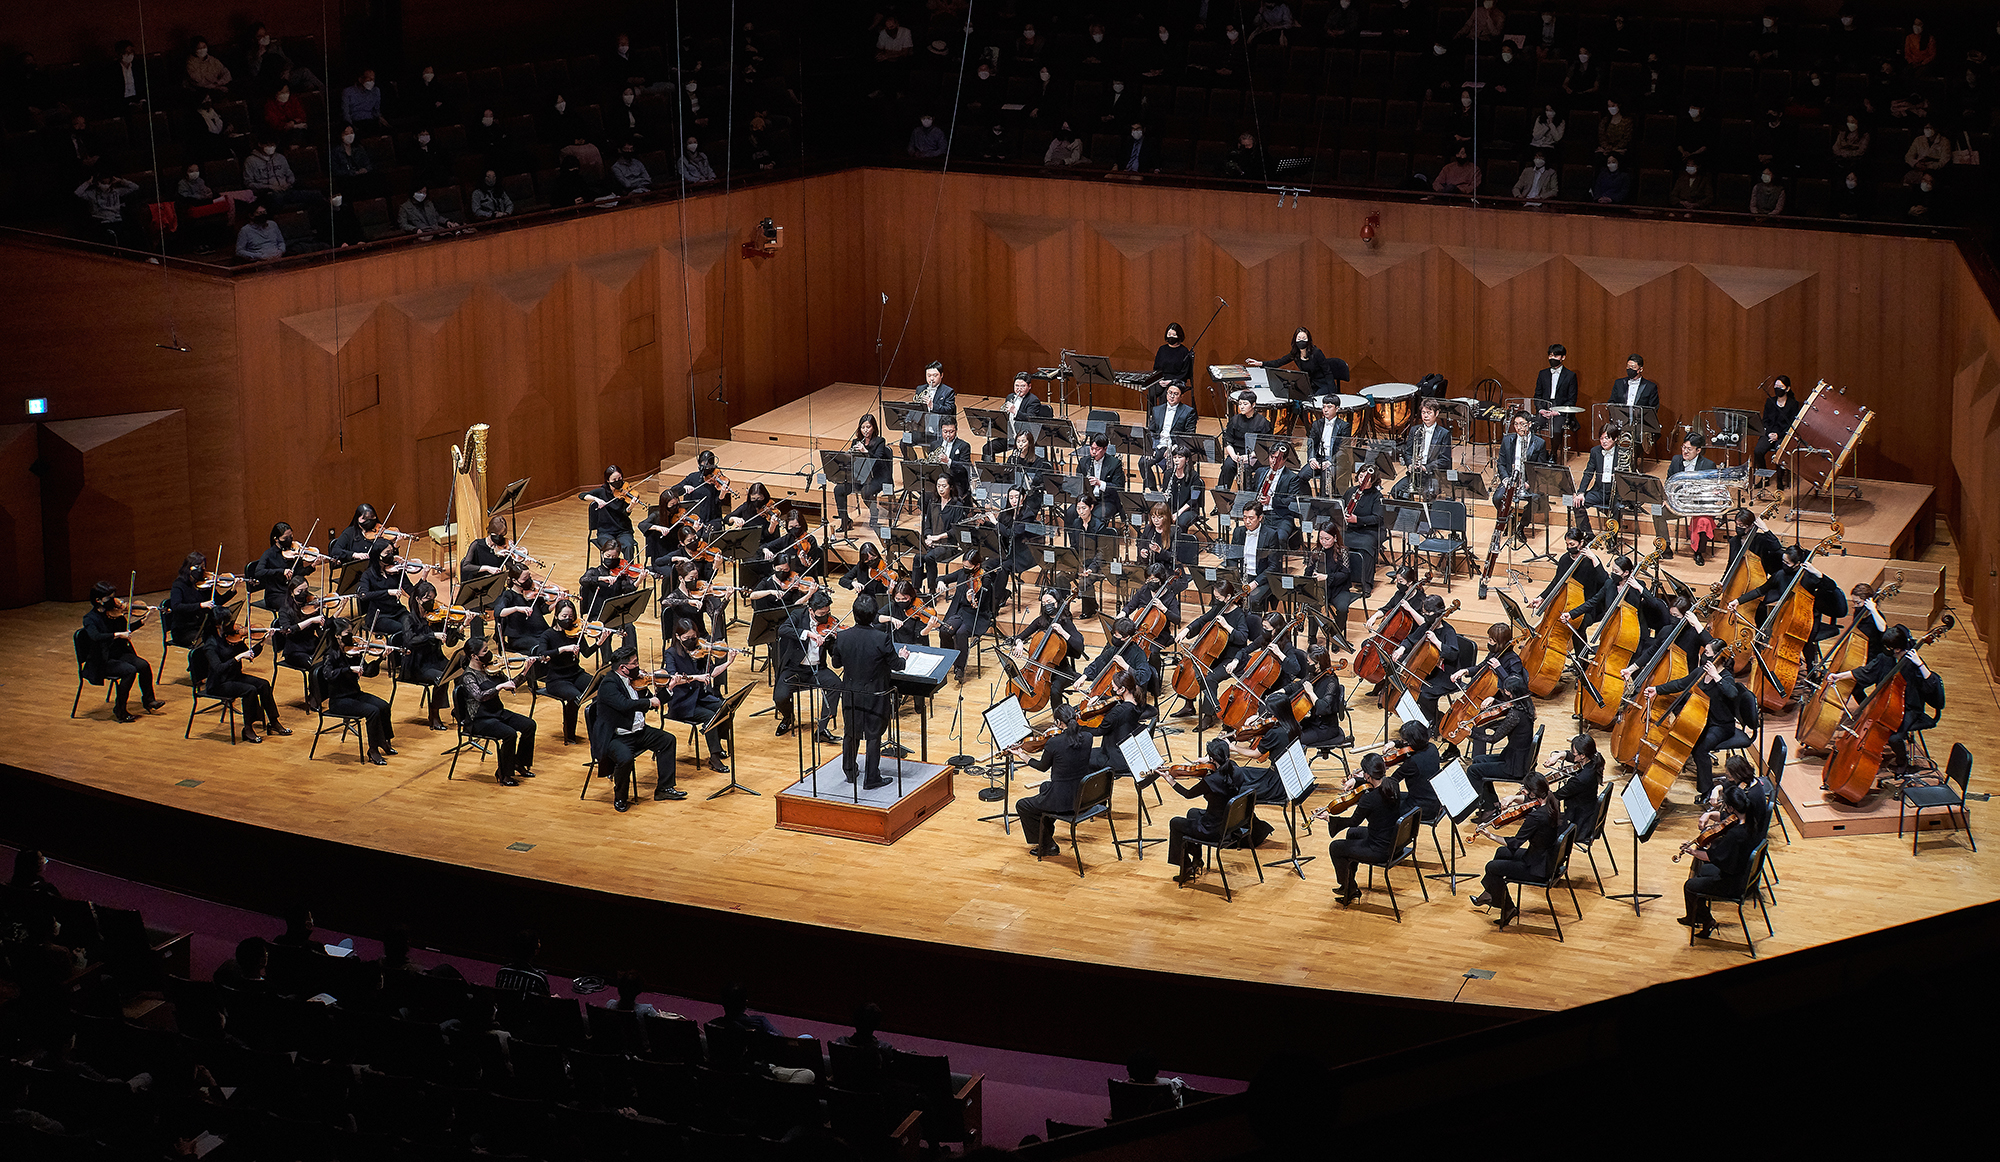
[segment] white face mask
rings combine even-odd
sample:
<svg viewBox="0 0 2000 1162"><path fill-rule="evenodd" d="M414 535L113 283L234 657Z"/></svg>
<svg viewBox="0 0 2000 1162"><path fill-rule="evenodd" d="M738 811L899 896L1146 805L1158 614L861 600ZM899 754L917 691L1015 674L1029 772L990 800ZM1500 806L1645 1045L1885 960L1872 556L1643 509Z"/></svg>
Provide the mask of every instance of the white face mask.
<svg viewBox="0 0 2000 1162"><path fill-rule="evenodd" d="M281 91L275 95L277 102L282 105L290 103L290 94L285 91Z"/></svg>
<svg viewBox="0 0 2000 1162"><path fill-rule="evenodd" d="M1116 94L1122 93L1124 91L1125 87L1123 83L1114 83L1112 86L1112 91Z"/></svg>
<svg viewBox="0 0 2000 1162"><path fill-rule="evenodd" d="M1698 167L1691 165L1685 167L1685 172L1689 175L1695 175Z"/></svg>
<svg viewBox="0 0 2000 1162"><path fill-rule="evenodd" d="M1131 137L1135 140L1140 140L1143 136L1143 131L1141 130L1135 129L1131 131Z"/></svg>
<svg viewBox="0 0 2000 1162"><path fill-rule="evenodd" d="M1619 107L1615 105L1607 106L1608 115L1612 117L1617 117L1619 114Z"/></svg>
<svg viewBox="0 0 2000 1162"><path fill-rule="evenodd" d="M1588 53L1578 53L1577 58L1579 64L1587 64L1590 58Z"/></svg>
<svg viewBox="0 0 2000 1162"><path fill-rule="evenodd" d="M1501 53L1501 59L1505 62L1511 62L1515 55L1510 51Z"/></svg>
<svg viewBox="0 0 2000 1162"><path fill-rule="evenodd" d="M134 54L126 53L121 58L121 62L128 65L132 63L135 59Z"/></svg>
<svg viewBox="0 0 2000 1162"><path fill-rule="evenodd" d="M1043 70L1039 75L1039 79L1044 82L1049 81L1051 75L1047 70Z"/></svg>
<svg viewBox="0 0 2000 1162"><path fill-rule="evenodd" d="M686 151L692 154L696 152L698 147L698 143L690 140L685 147Z"/></svg>
<svg viewBox="0 0 2000 1162"><path fill-rule="evenodd" d="M193 181L200 181L200 172L197 170L192 170L187 173L187 179L192 182Z"/></svg>
<svg viewBox="0 0 2000 1162"><path fill-rule="evenodd" d="M341 139L344 144L353 144L355 140L355 135L352 133L347 133L342 135Z"/></svg>
<svg viewBox="0 0 2000 1162"><path fill-rule="evenodd" d="M422 81L426 84L431 83L434 79L434 71L427 70L422 73Z"/></svg>
<svg viewBox="0 0 2000 1162"><path fill-rule="evenodd" d="M258 39L258 43L260 47L268 47L271 42L271 38L268 36L260 36Z"/></svg>
<svg viewBox="0 0 2000 1162"><path fill-rule="evenodd" d="M981 80L985 80L990 78L990 72L985 68L983 67L979 69L977 76Z"/></svg>
<svg viewBox="0 0 2000 1162"><path fill-rule="evenodd" d="M1773 28L1775 23L1773 18L1765 17L1762 22L1764 28L1769 29Z"/></svg>
<svg viewBox="0 0 2000 1162"><path fill-rule="evenodd" d="M411 196L413 201L419 203L423 202L427 197L427 192L420 190L415 192Z"/></svg>
<svg viewBox="0 0 2000 1162"><path fill-rule="evenodd" d="M566 112L567 105L565 101L559 101L555 103L554 107L558 113Z"/></svg>
<svg viewBox="0 0 2000 1162"><path fill-rule="evenodd" d="M1554 109L1546 109L1544 113L1544 120L1553 123L1556 119L1556 113Z"/></svg>
<svg viewBox="0 0 2000 1162"><path fill-rule="evenodd" d="M1433 50L1435 55L1440 56L1445 55L1446 51L1446 47L1442 45L1435 45Z"/></svg>
<svg viewBox="0 0 2000 1162"><path fill-rule="evenodd" d="M622 102L627 106L631 106L635 100L635 95L628 93L622 95Z"/></svg>
<svg viewBox="0 0 2000 1162"><path fill-rule="evenodd" d="M1461 94L1461 107L1469 107L1471 103L1471 98L1470 94Z"/></svg>
<svg viewBox="0 0 2000 1162"><path fill-rule="evenodd" d="M1616 173L1619 167L1617 161L1608 161L1606 165L1606 171Z"/></svg>
<svg viewBox="0 0 2000 1162"><path fill-rule="evenodd" d="M1027 28L1023 30L1022 36L1024 40L1031 41L1035 38L1035 31L1031 28Z"/></svg>
<svg viewBox="0 0 2000 1162"><path fill-rule="evenodd" d="M1688 111L1688 115L1691 120L1698 120L1700 113L1700 109L1696 107L1690 107Z"/></svg>
<svg viewBox="0 0 2000 1162"><path fill-rule="evenodd" d="M1226 36L1229 41L1233 43L1238 40L1239 36L1238 30L1233 29L1229 29Z"/></svg>
<svg viewBox="0 0 2000 1162"><path fill-rule="evenodd" d="M1761 175L1761 181L1765 184L1771 184L1773 181L1773 175L1766 173Z"/></svg>
<svg viewBox="0 0 2000 1162"><path fill-rule="evenodd" d="M1928 140L1935 137L1935 129L1927 127L1924 131L1924 135Z"/></svg>
<svg viewBox="0 0 2000 1162"><path fill-rule="evenodd" d="M482 126L491 127L494 123L494 118L489 115L481 117L481 122Z"/></svg>
<svg viewBox="0 0 2000 1162"><path fill-rule="evenodd" d="M1846 127L1848 132L1858 132L1858 122L1853 121L1849 121Z"/></svg>
<svg viewBox="0 0 2000 1162"><path fill-rule="evenodd" d="M687 82L685 85L685 91L692 93L697 91L697 82Z"/></svg>
<svg viewBox="0 0 2000 1162"><path fill-rule="evenodd" d="M1932 191L1933 186L1929 180L1926 180L1921 183L1920 188L1922 191L1927 193Z"/></svg>
<svg viewBox="0 0 2000 1162"><path fill-rule="evenodd" d="M197 58L204 58L208 56L209 52L207 46L196 47L194 54Z"/></svg>
<svg viewBox="0 0 2000 1162"><path fill-rule="evenodd" d="M1539 169L1545 168L1546 162L1544 158L1537 157L1533 161L1534 168Z"/></svg>
<svg viewBox="0 0 2000 1162"><path fill-rule="evenodd" d="M1840 18L1840 22L1843 28L1851 28L1855 19L1851 16L1844 15Z"/></svg>
<svg viewBox="0 0 2000 1162"><path fill-rule="evenodd" d="M1104 39L1104 33L1092 33L1091 36L1092 43L1102 43Z"/></svg>
<svg viewBox="0 0 2000 1162"><path fill-rule="evenodd" d="M1169 42L1170 34L1165 31L1158 32L1158 39L1163 43Z"/></svg>
<svg viewBox="0 0 2000 1162"><path fill-rule="evenodd" d="M375 81L371 80L366 80L362 82L362 89L372 91L375 86Z"/></svg>
<svg viewBox="0 0 2000 1162"><path fill-rule="evenodd" d="M1846 188L1851 190L1857 188L1858 184L1856 180L1850 179L1845 182Z"/></svg>

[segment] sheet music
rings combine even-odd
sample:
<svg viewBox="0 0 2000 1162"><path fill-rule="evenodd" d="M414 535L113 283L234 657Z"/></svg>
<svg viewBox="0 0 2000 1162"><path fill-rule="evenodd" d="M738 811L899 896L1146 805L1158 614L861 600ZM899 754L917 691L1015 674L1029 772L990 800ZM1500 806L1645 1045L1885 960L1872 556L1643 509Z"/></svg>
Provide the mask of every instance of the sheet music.
<svg viewBox="0 0 2000 1162"><path fill-rule="evenodd" d="M1398 702L1396 714L1398 718L1405 722L1414 721L1422 723L1427 727L1431 725L1428 719L1422 711L1411 694L1404 692Z"/></svg>
<svg viewBox="0 0 2000 1162"><path fill-rule="evenodd" d="M937 671L942 660L942 656L938 654L913 650L904 660L904 665L901 672L909 675L928 677Z"/></svg>
<svg viewBox="0 0 2000 1162"><path fill-rule="evenodd" d="M1457 819L1476 804L1478 796L1469 779L1462 760L1455 759L1431 779L1431 785L1436 792L1448 816Z"/></svg>
<svg viewBox="0 0 2000 1162"><path fill-rule="evenodd" d="M1017 745L1030 734L1030 728L1017 696L1011 696L981 713L998 750L1007 750Z"/></svg>
<svg viewBox="0 0 2000 1162"><path fill-rule="evenodd" d="M1648 840L1659 817L1652 804L1643 780L1635 777L1629 780L1620 797L1626 809L1636 835L1641 842Z"/></svg>
<svg viewBox="0 0 2000 1162"><path fill-rule="evenodd" d="M1295 802L1306 794L1313 782L1313 776L1302 743L1295 740L1287 750L1278 756L1275 765L1289 799Z"/></svg>
<svg viewBox="0 0 2000 1162"><path fill-rule="evenodd" d="M1150 735L1142 732L1127 739L1118 746L1126 762L1127 768L1133 775L1143 775L1156 770L1165 765L1164 761Z"/></svg>

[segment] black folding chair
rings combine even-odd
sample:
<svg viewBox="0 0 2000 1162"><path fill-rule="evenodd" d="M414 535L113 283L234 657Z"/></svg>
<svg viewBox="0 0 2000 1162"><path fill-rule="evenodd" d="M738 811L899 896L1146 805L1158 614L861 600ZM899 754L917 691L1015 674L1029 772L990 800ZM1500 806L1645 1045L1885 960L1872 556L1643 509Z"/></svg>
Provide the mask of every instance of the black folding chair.
<svg viewBox="0 0 2000 1162"><path fill-rule="evenodd" d="M1746 865L1742 889L1733 894L1718 892L1694 892L1694 898L1712 902L1721 901L1736 905L1739 921L1752 959L1756 958L1755 945L1744 914L1744 906L1753 899L1757 902L1767 927L1767 935L1775 935L1760 887L1761 872L1768 845L1768 839L1763 839L1753 850ZM1693 945L1698 929L1691 927L1689 931L1689 944Z"/></svg>
<svg viewBox="0 0 2000 1162"><path fill-rule="evenodd" d="M1110 815L1112 782L1109 767L1091 773L1082 780L1079 788L1077 805L1070 812L1047 812L1044 817L1068 824L1073 855L1076 860L1079 878L1083 876L1084 869L1077 840L1077 828L1079 824L1103 817L1111 833L1114 852L1122 863L1122 848L1117 841L1115 822Z"/></svg>
<svg viewBox="0 0 2000 1162"><path fill-rule="evenodd" d="M92 684L105 686L105 701L109 702L113 686L102 679L86 679L86 670L93 648L84 630L79 628L73 634L73 645L76 657L78 683L70 717L75 719L80 701L82 689L87 680Z"/></svg>
<svg viewBox="0 0 2000 1162"><path fill-rule="evenodd" d="M1525 899L1525 888L1539 888L1544 891L1545 902L1556 928L1556 937L1560 943L1564 941L1559 915L1552 901L1552 888L1561 882L1568 892L1580 920L1581 916L1580 904L1576 900L1573 886L1567 883L1569 862L1574 842L1575 826L1571 825L1562 831L1552 855L1548 871L1543 877L1508 877L1507 883L1524 889L1516 894L1515 907L1517 911Z"/></svg>
<svg viewBox="0 0 2000 1162"><path fill-rule="evenodd" d="M1977 849L1970 826L1966 795L1972 762L1971 751L1962 743L1954 743L1942 781L1936 785L1915 785L1903 787L1899 809L1899 839L1903 832L1905 812L1911 807L1915 808L1911 835L1913 856L1917 854L1917 845L1921 832L1921 816L1925 809L1943 809L1956 830L1963 830L1975 853ZM1951 785L1955 781L1958 786L1955 792Z"/></svg>
<svg viewBox="0 0 2000 1162"><path fill-rule="evenodd" d="M1221 856L1224 847L1236 845L1247 851L1251 850L1251 837L1255 818L1254 813L1255 791L1245 791L1229 801L1222 826L1213 840L1189 838L1205 851L1212 850L1214 854L1213 864L1220 871L1227 901L1233 901L1226 868ZM1261 862L1256 859L1252 850L1251 861L1257 872L1260 883L1264 882Z"/></svg>
<svg viewBox="0 0 2000 1162"><path fill-rule="evenodd" d="M1374 871L1379 867L1383 872L1385 887L1391 897L1393 917L1400 923L1400 908L1389 874L1390 868L1406 862L1413 864L1416 845L1416 831L1421 822L1422 808L1412 808L1399 819L1396 833L1389 856L1382 861L1360 860L1362 864L1369 867L1369 887L1371 891ZM1416 876L1426 902L1428 902L1428 889L1423 875Z"/></svg>
<svg viewBox="0 0 2000 1162"><path fill-rule="evenodd" d="M236 725L236 699L208 695L204 692L208 673L205 653L198 649L189 650L189 670L192 683L189 718L183 739L190 738L195 718L204 713L217 713L220 721L226 721L229 741L234 746L238 740ZM202 704L205 700L211 704L206 708Z"/></svg>

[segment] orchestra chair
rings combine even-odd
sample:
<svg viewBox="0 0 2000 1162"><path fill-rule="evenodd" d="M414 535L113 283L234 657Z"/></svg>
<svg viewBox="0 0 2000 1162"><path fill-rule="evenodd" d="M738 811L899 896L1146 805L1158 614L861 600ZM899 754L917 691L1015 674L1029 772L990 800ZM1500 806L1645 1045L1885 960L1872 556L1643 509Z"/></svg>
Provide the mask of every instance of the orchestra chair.
<svg viewBox="0 0 2000 1162"><path fill-rule="evenodd" d="M898 1052L885 1061L886 1078L897 1092L912 1093L921 1115L920 1135L935 1150L943 1144L958 1144L968 1151L980 1145L983 1137L983 1074L954 1074L948 1056Z"/></svg>
<svg viewBox="0 0 2000 1162"><path fill-rule="evenodd" d="M277 680L279 674L285 670L290 670L300 675L302 691L302 699L309 709L312 709L312 673L309 669L298 667L284 660L283 652L280 648L275 661L272 679L274 701L279 699Z"/></svg>
<svg viewBox="0 0 2000 1162"><path fill-rule="evenodd" d="M70 717L75 719L83 687L86 681L85 671L92 647L84 630L80 628L73 633L73 645L76 659L78 683ZM113 684L102 679L90 680L92 684L105 686L105 702L109 702L112 694Z"/></svg>
<svg viewBox="0 0 2000 1162"><path fill-rule="evenodd" d="M390 714L393 715L397 692L402 685L415 686L419 688L420 707L429 710L429 700L434 686L430 683L409 680L402 677L403 671L400 658L393 658L383 663L391 678Z"/></svg>
<svg viewBox="0 0 2000 1162"><path fill-rule="evenodd" d="M1787 762L1788 746L1786 738L1779 736L1773 738L1763 775L1768 787L1773 814L1779 823L1786 845L1790 846L1792 841L1782 810L1778 804L1780 781Z"/></svg>
<svg viewBox="0 0 2000 1162"><path fill-rule="evenodd" d="M318 721L308 755L309 762L316 754L317 745L323 735L338 730L340 735L336 742L343 742L351 732L357 742L357 755L365 764L366 760L365 739L365 716L344 715L329 711L327 698L322 695L316 699L318 707ZM316 675L308 675L308 699L317 692L312 688L318 680ZM333 725L327 725L330 717L335 720Z"/></svg>
<svg viewBox="0 0 2000 1162"><path fill-rule="evenodd" d="M1173 1085L1141 1083L1115 1077L1106 1079L1111 1112L1106 1122L1114 1123L1178 1108L1181 1104L1179 1088Z"/></svg>
<svg viewBox="0 0 2000 1162"><path fill-rule="evenodd" d="M853 1143L862 1158L891 1158L920 1156L919 1130L922 1114L918 1109L906 1109L903 1101L879 1093L861 1093L830 1085L825 1091L828 1122L834 1133L846 1142ZM740 1149L728 1155L718 1153L699 1156L739 1156L744 1152ZM689 1145L695 1145L694 1135L689 1136Z"/></svg>
<svg viewBox="0 0 2000 1162"><path fill-rule="evenodd" d="M1613 791L1612 783L1608 780L1600 790L1595 811L1592 816L1589 831L1576 835L1573 844L1585 850L1602 896L1607 893L1594 858L1594 847L1597 841L1603 837L1608 818ZM1619 873L1611 845L1607 844L1607 855L1612 864L1615 878Z"/></svg>
<svg viewBox="0 0 2000 1162"><path fill-rule="evenodd" d="M1954 743L1940 784L1904 786L1900 798L1898 836L1903 835L1903 819L1908 808L1914 806L1915 814L1912 824L1912 855L1918 854L1917 843L1921 833L1921 815L1925 809L1944 809L1955 830L1963 830L1975 853L1977 849L1969 823L1969 812L1966 801L1967 786L1972 765L1972 754L1963 743ZM1951 785L1955 781L1958 786L1955 792Z"/></svg>
<svg viewBox="0 0 2000 1162"><path fill-rule="evenodd" d="M447 773L448 782L453 776L457 762L463 750L470 748L479 752L482 765L489 755L493 740L468 733L465 727L469 714L461 687L455 682L453 686L451 710L458 741L446 753L450 755L452 760Z"/></svg>
<svg viewBox="0 0 2000 1162"><path fill-rule="evenodd" d="M192 682L189 719L183 739L191 738L192 725L199 714L216 712L219 720L227 723L228 737L232 747L239 740L236 725L236 699L208 695L204 692L207 675L206 655L198 650L189 650L189 672ZM209 706L203 708L203 701L210 702Z"/></svg>
<svg viewBox="0 0 2000 1162"><path fill-rule="evenodd" d="M592 1055L643 1056L645 1052L645 1041L637 1013L631 1010L607 1008L601 1005L586 1005L584 1010L587 1022L589 1045Z"/></svg>
<svg viewBox="0 0 2000 1162"><path fill-rule="evenodd" d="M1117 842L1115 823L1110 814L1112 782L1109 769L1105 768L1090 773L1082 781L1079 788L1076 807L1067 812L1050 812L1045 814L1045 818L1069 825L1072 851L1077 863L1078 877L1085 875L1077 839L1077 828L1079 824L1100 818L1104 819L1111 833L1116 856L1122 863L1122 847ZM1037 863L1041 862L1043 856L1037 855Z"/></svg>
<svg viewBox="0 0 2000 1162"><path fill-rule="evenodd" d="M650 1014L642 1017L640 1023L646 1037L647 1055L651 1060L692 1066L704 1063L705 1056L700 1023L682 1016L666 1014Z"/></svg>
<svg viewBox="0 0 2000 1162"><path fill-rule="evenodd" d="M1466 505L1460 501L1437 500L1429 504L1430 531L1407 546L1407 553L1437 555L1444 570L1447 592L1451 592L1456 558L1462 554L1467 562L1468 576L1473 575L1477 568L1468 543Z"/></svg>
<svg viewBox="0 0 2000 1162"><path fill-rule="evenodd" d="M1405 862L1415 868L1416 832L1421 822L1421 808L1412 808L1400 817L1389 855L1381 861L1365 860L1357 861L1369 868L1368 890L1372 890L1374 872L1378 867L1382 870L1385 888L1390 896L1395 920L1400 924L1400 906L1390 878L1390 869ZM1424 900L1428 902L1428 888L1423 875L1419 874L1415 876L1423 893Z"/></svg>
<svg viewBox="0 0 2000 1162"><path fill-rule="evenodd" d="M1756 959L1755 944L1743 910L1746 903L1754 899L1758 904L1767 928L1767 935L1775 935L1764 900L1764 894L1759 888L1761 878L1759 871L1767 854L1768 838L1759 842L1750 855L1742 889L1733 894L1717 892L1697 892L1694 897L1707 901L1719 901L1735 905L1751 958ZM1697 929L1689 927L1689 945L1693 946Z"/></svg>
<svg viewBox="0 0 2000 1162"><path fill-rule="evenodd" d="M595 707L595 698L584 707L581 715L589 751L589 756L585 766L585 779L579 797L580 801L587 797L592 779L597 775L600 758L597 752L591 727L594 721ZM607 762L601 776L612 781L615 789L616 770Z"/></svg>
<svg viewBox="0 0 2000 1162"><path fill-rule="evenodd" d="M1191 835L1186 838L1188 842L1197 843L1201 849L1214 851L1213 865L1220 871L1225 891L1225 902L1234 902L1222 853L1224 847L1240 844L1242 850L1249 852L1260 883L1264 882L1261 862L1257 860L1249 842L1254 822L1255 791L1246 790L1229 801L1222 827L1217 830L1217 839L1199 839Z"/></svg>
<svg viewBox="0 0 2000 1162"><path fill-rule="evenodd" d="M1554 922L1558 941L1565 942L1561 927L1560 917L1552 900L1552 889L1560 882L1568 891L1579 920L1581 916L1580 904L1576 900L1573 886L1567 882L1569 861L1572 853L1576 827L1572 825L1563 829L1552 856L1547 874L1541 877L1508 877L1507 883L1519 886L1521 890L1516 894L1515 907L1517 912L1525 901L1525 888L1539 888L1544 891L1545 903Z"/></svg>

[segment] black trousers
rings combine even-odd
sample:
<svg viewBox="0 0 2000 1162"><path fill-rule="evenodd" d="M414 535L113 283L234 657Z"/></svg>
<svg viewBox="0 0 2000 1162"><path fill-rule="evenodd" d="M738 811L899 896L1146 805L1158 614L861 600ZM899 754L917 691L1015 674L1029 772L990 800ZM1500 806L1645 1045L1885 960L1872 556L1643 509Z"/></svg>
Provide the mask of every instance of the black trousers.
<svg viewBox="0 0 2000 1162"><path fill-rule="evenodd" d="M1704 921L1712 920L1708 900L1698 898L1697 893L1732 894L1737 885L1728 882L1722 872L1708 861L1697 861L1684 885L1684 899L1685 915L1689 918ZM1755 874L1757 869L1751 869L1751 874Z"/></svg>
<svg viewBox="0 0 2000 1162"><path fill-rule="evenodd" d="M139 682L142 703L154 701L153 674L151 663L133 654L105 662L101 671L104 678L114 683L116 711L120 713L126 713L129 693L135 678Z"/></svg>
<svg viewBox="0 0 2000 1162"><path fill-rule="evenodd" d="M782 723L789 724L795 721L794 701L796 692L803 688L816 685L827 692L822 696L818 722L824 728L834 720L838 706L837 679L830 674L816 675L814 671L801 665L782 668L773 681L773 703L780 715Z"/></svg>
<svg viewBox="0 0 2000 1162"><path fill-rule="evenodd" d="M330 698L327 705L328 712L343 717L360 717L364 719L366 737L369 750L374 751L391 743L393 736L389 702L366 691Z"/></svg>
<svg viewBox="0 0 2000 1162"><path fill-rule="evenodd" d="M954 668L954 676L960 680L964 678L966 667L972 652L973 643L977 640L977 617L963 615L959 620L946 622L941 628L940 637L959 653Z"/></svg>
<svg viewBox="0 0 2000 1162"><path fill-rule="evenodd" d="M636 774L635 766L638 755L651 750L655 758L656 768L655 792L674 787L676 782L677 740L673 733L646 724L632 733L616 733L606 746L601 761L608 764L613 774L615 798L628 800Z"/></svg>
<svg viewBox="0 0 2000 1162"><path fill-rule="evenodd" d="M467 734L497 740L497 778L510 777L517 769L533 767L536 723L528 716L504 708L496 714L474 718L465 727Z"/></svg>
<svg viewBox="0 0 2000 1162"><path fill-rule="evenodd" d="M1503 847L1500 854L1488 861L1482 877L1482 886L1489 897L1496 904L1509 898L1507 885L1510 880L1525 879L1538 879L1541 875L1540 861L1519 859L1512 854L1512 849Z"/></svg>
<svg viewBox="0 0 2000 1162"><path fill-rule="evenodd" d="M696 723L705 722L722 706L723 698L714 692L704 691L699 696L692 714L681 720ZM705 733L712 759L723 757L727 754L723 743L730 738L733 728L729 723Z"/></svg>
<svg viewBox="0 0 2000 1162"><path fill-rule="evenodd" d="M880 711L888 710L888 697L884 695L865 696L865 704L849 694L842 748L842 771L850 783L865 772L866 780L873 781L880 778L880 762L882 738L890 720ZM830 719L838 696L830 688L826 695L825 717ZM859 764L858 757L865 744L865 767Z"/></svg>
<svg viewBox="0 0 2000 1162"><path fill-rule="evenodd" d="M1489 753L1473 757L1467 764L1467 777L1478 792L1481 805L1489 808L1498 807L1499 795L1493 784L1494 780L1507 781L1519 781L1519 776L1510 767L1503 753Z"/></svg>
<svg viewBox="0 0 2000 1162"><path fill-rule="evenodd" d="M1139 461L1141 479L1147 491L1159 491L1159 482L1163 474L1162 466L1169 460L1172 454L1170 449L1163 450L1156 447L1149 450Z"/></svg>
<svg viewBox="0 0 2000 1162"><path fill-rule="evenodd" d="M1356 873L1362 861L1379 862L1389 856L1388 845L1383 839L1392 837L1372 837L1366 826L1355 826L1348 829L1344 837L1329 842L1329 857L1343 890L1348 891L1358 890Z"/></svg>
<svg viewBox="0 0 2000 1162"><path fill-rule="evenodd" d="M848 515L848 496L859 493L864 504L870 506L871 514L875 499L887 486L879 481L856 486L851 484L836 485L833 492L838 508L839 515L845 519Z"/></svg>
<svg viewBox="0 0 2000 1162"><path fill-rule="evenodd" d="M1696 770L1698 795L1705 799L1711 792L1714 776L1713 752L1749 746L1752 741L1748 735L1738 729L1733 731L1711 724L1700 737L1691 753Z"/></svg>
<svg viewBox="0 0 2000 1162"><path fill-rule="evenodd" d="M242 720L246 728L264 722L277 723L277 710L270 681L251 675L242 675L235 679L224 681L210 680L207 692L210 696L242 699Z"/></svg>
<svg viewBox="0 0 2000 1162"><path fill-rule="evenodd" d="M1237 461L1229 457L1225 452L1220 463L1216 486L1218 488L1229 490L1237 474L1238 468Z"/></svg>
<svg viewBox="0 0 2000 1162"><path fill-rule="evenodd" d="M543 680L543 693L561 702L563 710L563 737L565 742L573 742L576 738L576 722L584 689L588 684L588 680L580 671L574 674L547 674Z"/></svg>
<svg viewBox="0 0 2000 1162"><path fill-rule="evenodd" d="M1169 819L1168 862L1174 865L1182 864L1189 853L1189 842L1214 842L1219 838L1220 818L1213 818L1205 808L1194 808L1184 815Z"/></svg>
<svg viewBox="0 0 2000 1162"><path fill-rule="evenodd" d="M1034 795L1018 799L1015 804L1015 812L1019 817L1027 843L1031 846L1040 846L1054 841L1055 821L1046 813L1056 810L1047 790L1043 790Z"/></svg>

